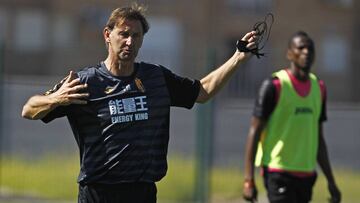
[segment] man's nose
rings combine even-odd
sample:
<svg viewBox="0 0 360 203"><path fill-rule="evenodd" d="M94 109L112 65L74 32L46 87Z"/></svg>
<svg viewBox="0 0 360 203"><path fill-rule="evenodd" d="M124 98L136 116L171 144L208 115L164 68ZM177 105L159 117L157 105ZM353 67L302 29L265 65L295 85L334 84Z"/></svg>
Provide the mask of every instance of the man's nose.
<svg viewBox="0 0 360 203"><path fill-rule="evenodd" d="M126 40L126 44L129 45L131 45L133 43L133 39L130 35Z"/></svg>
<svg viewBox="0 0 360 203"><path fill-rule="evenodd" d="M305 54L309 54L309 48L306 47L302 49L302 53Z"/></svg>

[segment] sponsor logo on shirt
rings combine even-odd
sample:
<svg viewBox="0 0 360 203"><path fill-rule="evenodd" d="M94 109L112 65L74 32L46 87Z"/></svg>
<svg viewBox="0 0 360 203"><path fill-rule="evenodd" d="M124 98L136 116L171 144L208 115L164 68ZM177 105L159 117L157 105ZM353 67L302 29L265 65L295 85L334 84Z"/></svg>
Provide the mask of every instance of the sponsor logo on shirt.
<svg viewBox="0 0 360 203"><path fill-rule="evenodd" d="M296 107L295 111L295 115L302 114L313 114L313 110L311 108L307 107Z"/></svg>
<svg viewBox="0 0 360 203"><path fill-rule="evenodd" d="M139 91L143 93L145 92L145 88L140 79L137 78L136 77L134 81L137 89L134 88L133 85L127 84L126 86L120 87L122 88L120 92L117 92L121 94L133 92L137 92ZM115 90L119 88L118 87L119 84L114 85L116 86L107 86L104 91L105 94L109 94L114 93Z"/></svg>
<svg viewBox="0 0 360 203"><path fill-rule="evenodd" d="M123 123L137 121L144 120L148 120L148 114L147 101L146 103L147 97L145 96L136 96L138 97L133 97L121 99L117 99L111 100L108 103L112 123Z"/></svg>
<svg viewBox="0 0 360 203"><path fill-rule="evenodd" d="M109 86L107 87L106 87L104 91L106 95L107 94L111 94L115 89L115 87L111 87Z"/></svg>

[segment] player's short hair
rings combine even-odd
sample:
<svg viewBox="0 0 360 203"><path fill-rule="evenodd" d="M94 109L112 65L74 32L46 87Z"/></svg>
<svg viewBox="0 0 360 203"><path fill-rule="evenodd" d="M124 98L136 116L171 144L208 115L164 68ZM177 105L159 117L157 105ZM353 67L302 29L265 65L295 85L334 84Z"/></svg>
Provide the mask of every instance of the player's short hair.
<svg viewBox="0 0 360 203"><path fill-rule="evenodd" d="M149 24L146 19L145 16L146 7L135 3L130 7L124 7L113 10L105 26L111 30L116 26L121 23L126 19L135 20L139 20L141 23L143 31L143 34L147 33L149 29Z"/></svg>
<svg viewBox="0 0 360 203"><path fill-rule="evenodd" d="M313 43L313 40L312 39L306 32L302 31L298 31L294 33L289 39L288 44L288 48L292 48L291 47L293 43L293 40L298 37L302 37L305 38Z"/></svg>

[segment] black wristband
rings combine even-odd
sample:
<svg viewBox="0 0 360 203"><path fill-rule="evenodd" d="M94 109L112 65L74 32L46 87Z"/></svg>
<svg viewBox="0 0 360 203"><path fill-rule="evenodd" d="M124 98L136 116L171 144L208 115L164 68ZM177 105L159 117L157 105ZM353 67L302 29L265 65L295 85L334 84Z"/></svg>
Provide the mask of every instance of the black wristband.
<svg viewBox="0 0 360 203"><path fill-rule="evenodd" d="M258 48L253 49L249 49L246 47L248 43L248 42L242 40L238 40L236 44L237 50L241 52L250 52L257 56L257 58L260 58L260 56L264 56L264 53L259 53L258 50L259 52Z"/></svg>

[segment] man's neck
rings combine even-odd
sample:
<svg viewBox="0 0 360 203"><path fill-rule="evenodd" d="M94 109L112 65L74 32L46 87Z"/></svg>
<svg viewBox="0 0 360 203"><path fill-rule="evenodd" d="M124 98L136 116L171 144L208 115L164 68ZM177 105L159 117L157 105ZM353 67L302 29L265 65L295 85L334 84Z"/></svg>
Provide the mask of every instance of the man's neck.
<svg viewBox="0 0 360 203"><path fill-rule="evenodd" d="M134 71L134 63L133 61L125 62L117 60L112 59L108 57L104 62L106 67L113 75L118 76L122 76L122 77L126 76L130 76Z"/></svg>
<svg viewBox="0 0 360 203"><path fill-rule="evenodd" d="M309 78L309 72L302 69L292 64L289 69L290 73L296 78L301 81L307 81Z"/></svg>

